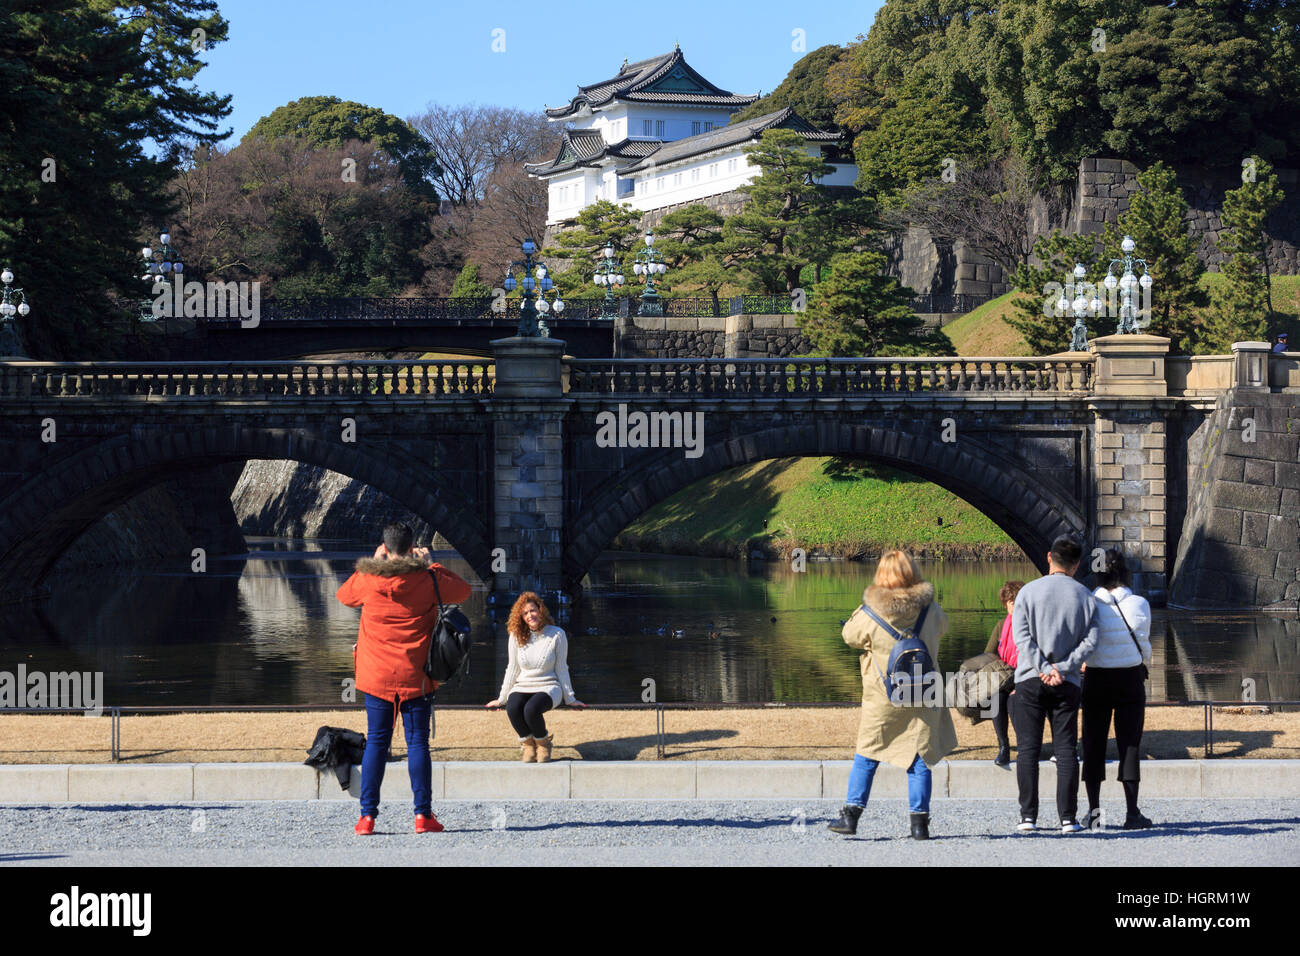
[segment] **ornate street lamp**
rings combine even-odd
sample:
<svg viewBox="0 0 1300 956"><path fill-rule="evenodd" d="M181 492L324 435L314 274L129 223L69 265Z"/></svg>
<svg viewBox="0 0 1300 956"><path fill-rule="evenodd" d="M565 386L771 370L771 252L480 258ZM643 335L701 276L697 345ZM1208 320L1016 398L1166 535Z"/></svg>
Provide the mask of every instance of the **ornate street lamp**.
<svg viewBox="0 0 1300 956"><path fill-rule="evenodd" d="M598 261L593 280L597 286L603 286L606 290L601 313L602 317L615 317L618 313L618 303L613 294L613 290L622 286L625 280L621 267L614 255L612 244L607 244L603 250L603 258Z"/></svg>
<svg viewBox="0 0 1300 956"><path fill-rule="evenodd" d="M24 291L20 288L12 288L15 276L6 266L0 274L0 282L4 283L0 295L0 355L8 349L12 349L14 357L23 357L21 341L19 337L15 316L26 316L32 311L26 300ZM13 301L15 297L19 300L16 305Z"/></svg>
<svg viewBox="0 0 1300 956"><path fill-rule="evenodd" d="M513 292L517 286L522 288L521 315L517 335L521 337L549 337L549 329L537 316L553 312L558 316L566 306L557 292L553 302L548 302L543 295L554 287L554 282L549 277L545 265L534 262L533 255L537 250L536 244L529 237L521 246L525 259L509 263L503 286L507 292ZM523 273L521 280L516 280L513 269L521 266Z"/></svg>
<svg viewBox="0 0 1300 956"><path fill-rule="evenodd" d="M181 275L184 267L177 250L170 245L171 234L164 232L160 234L160 248L156 249L147 246L142 249L143 265L141 279L148 284L151 291L159 280L166 282L171 274ZM153 297L141 300L139 319L143 322L157 321L152 309Z"/></svg>
<svg viewBox="0 0 1300 956"><path fill-rule="evenodd" d="M641 301L637 314L641 316L663 316L663 304L654 286L654 275L663 275L667 267L654 247L654 236L652 232L647 232L645 239L646 248L635 254L634 274L645 275L646 285L642 292Z"/></svg>
<svg viewBox="0 0 1300 956"><path fill-rule="evenodd" d="M1077 262L1072 272L1073 282L1067 281L1066 289L1072 288L1076 295L1072 301L1067 298L1064 291L1057 303L1057 311L1063 315L1072 313L1075 319L1069 351L1087 351L1087 328L1084 322L1085 317L1094 317L1099 314L1103 306L1093 285L1082 281L1087 273L1086 267ZM1085 290L1092 290L1092 298L1088 300Z"/></svg>
<svg viewBox="0 0 1300 956"><path fill-rule="evenodd" d="M0 301L0 324L7 325L12 322L17 322L12 318L16 315L27 317L31 310L26 300L24 291L20 288L11 288L15 276L7 266L0 274L0 280L3 284L2 297ZM19 303L15 305L12 300L16 296L20 299Z"/></svg>
<svg viewBox="0 0 1300 956"><path fill-rule="evenodd" d="M1112 293L1118 286L1120 296L1119 319L1115 334L1135 334L1147 326L1150 321L1150 292L1153 282L1144 259L1134 257L1135 243L1131 237L1125 236L1120 247L1124 255L1122 260L1117 258L1110 261L1104 284ZM1133 297L1140 286L1145 302L1142 310L1143 318L1139 320L1139 310L1133 305ZM1142 274L1139 279L1132 270L1135 263L1142 267ZM1124 271L1118 278L1114 273L1115 267L1122 264Z"/></svg>

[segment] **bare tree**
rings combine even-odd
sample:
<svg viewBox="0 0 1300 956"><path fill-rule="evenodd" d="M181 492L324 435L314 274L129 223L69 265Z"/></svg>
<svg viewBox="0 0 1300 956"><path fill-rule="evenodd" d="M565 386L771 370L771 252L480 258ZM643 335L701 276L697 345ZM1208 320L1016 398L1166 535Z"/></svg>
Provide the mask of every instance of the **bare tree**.
<svg viewBox="0 0 1300 956"><path fill-rule="evenodd" d="M912 224L924 227L936 243L946 244L960 240L988 256L1009 274L1028 262L1033 248L1030 219L1035 190L1027 168L1018 157L1010 156L970 169L957 168L954 181L929 180L912 187L898 206L884 214L885 224L900 229Z"/></svg>
<svg viewBox="0 0 1300 956"><path fill-rule="evenodd" d="M431 103L423 114L407 119L433 146L442 172L434 181L439 193L457 207L477 204L485 198L489 180L504 166L552 158L559 148L560 134L543 114L511 108L476 104L449 106Z"/></svg>

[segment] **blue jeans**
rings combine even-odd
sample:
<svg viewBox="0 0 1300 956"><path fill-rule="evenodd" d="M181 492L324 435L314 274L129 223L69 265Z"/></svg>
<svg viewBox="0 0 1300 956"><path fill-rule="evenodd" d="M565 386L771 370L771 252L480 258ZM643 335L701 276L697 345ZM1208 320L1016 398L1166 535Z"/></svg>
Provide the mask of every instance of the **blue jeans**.
<svg viewBox="0 0 1300 956"><path fill-rule="evenodd" d="M364 694L368 721L368 729L362 765L361 814L377 818L381 787L395 723L394 702ZM431 762L429 748L430 725L433 695L401 701L400 708L408 751L407 763L414 800L414 814L431 815Z"/></svg>
<svg viewBox="0 0 1300 956"><path fill-rule="evenodd" d="M930 769L918 754L908 770L908 791L910 811L914 813L928 813L932 788L932 777ZM848 785L847 804L865 808L873 780L879 761L855 754Z"/></svg>

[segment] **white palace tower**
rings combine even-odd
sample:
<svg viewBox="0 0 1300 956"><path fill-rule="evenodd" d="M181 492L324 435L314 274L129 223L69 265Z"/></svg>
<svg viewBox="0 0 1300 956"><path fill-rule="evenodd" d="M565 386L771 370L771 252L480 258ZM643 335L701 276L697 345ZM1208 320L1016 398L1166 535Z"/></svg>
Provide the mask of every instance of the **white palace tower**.
<svg viewBox="0 0 1300 956"><path fill-rule="evenodd" d="M763 131L777 127L799 131L805 138L809 154L827 156L837 139L837 133L817 130L789 107L728 126L731 115L758 100L757 95L737 95L713 85L687 64L679 47L667 54L623 66L614 78L582 87L566 106L545 109L550 121L565 123L559 154L549 162L525 165L529 174L549 182L548 227L573 221L583 208L603 198L645 212L687 204L729 192L751 181L759 169L748 164L742 147L759 140ZM818 181L827 186L852 186L859 172L853 163L833 162L835 172Z"/></svg>

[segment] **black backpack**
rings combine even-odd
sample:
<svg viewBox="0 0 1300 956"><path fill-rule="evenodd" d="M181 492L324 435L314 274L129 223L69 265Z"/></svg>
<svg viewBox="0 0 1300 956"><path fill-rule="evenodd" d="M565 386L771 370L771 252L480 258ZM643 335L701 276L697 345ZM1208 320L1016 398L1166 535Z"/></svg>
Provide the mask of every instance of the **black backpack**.
<svg viewBox="0 0 1300 956"><path fill-rule="evenodd" d="M915 624L909 629L901 633L885 621L864 603L861 608L896 641L888 658L888 673L880 675L890 701L896 706L921 706L925 685L939 678L938 672L928 649L920 637L929 606L922 609Z"/></svg>
<svg viewBox="0 0 1300 956"><path fill-rule="evenodd" d="M439 611L438 619L433 628L424 670L427 677L443 685L452 678L469 674L469 660L471 645L471 626L465 615L456 606L444 612L435 571L431 570Z"/></svg>

